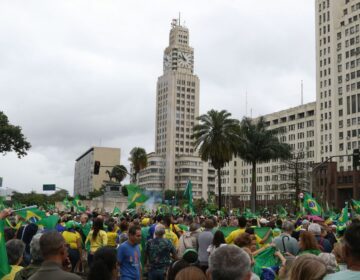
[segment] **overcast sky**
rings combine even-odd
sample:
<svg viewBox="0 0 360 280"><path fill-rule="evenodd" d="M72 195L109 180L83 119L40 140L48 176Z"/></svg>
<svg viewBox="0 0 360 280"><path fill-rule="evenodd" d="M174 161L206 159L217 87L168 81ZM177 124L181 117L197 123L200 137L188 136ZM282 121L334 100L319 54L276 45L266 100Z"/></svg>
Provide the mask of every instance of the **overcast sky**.
<svg viewBox="0 0 360 280"><path fill-rule="evenodd" d="M163 50L167 47L171 20L181 12L181 22L190 29L190 45L195 49L195 73L200 77L200 114L212 109L226 109L239 119L251 112L253 117L300 105L301 99L301 80L304 80L304 103L315 101L315 57L314 0L236 0L140 0L36 1L26 1L2 0L0 6L0 110L6 114L12 124L20 125L33 147L25 158L18 159L12 152L0 157L0 175L3 179L3 186L25 192L33 190L40 191L43 183L53 183L72 192L75 159L92 146L121 147L121 163L129 167L129 151L135 146L144 147L148 153L154 150L155 110L155 93L157 77L162 74Z"/></svg>

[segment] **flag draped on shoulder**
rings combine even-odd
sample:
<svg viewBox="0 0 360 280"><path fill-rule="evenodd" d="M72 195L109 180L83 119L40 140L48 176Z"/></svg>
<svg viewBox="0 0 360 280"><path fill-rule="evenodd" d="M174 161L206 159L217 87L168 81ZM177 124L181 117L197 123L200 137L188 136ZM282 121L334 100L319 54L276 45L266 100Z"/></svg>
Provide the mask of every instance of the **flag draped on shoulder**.
<svg viewBox="0 0 360 280"><path fill-rule="evenodd" d="M146 202L149 198L143 191L139 186L132 184L128 184L130 185L126 185L126 186L128 193L128 209L136 208L136 207L140 206Z"/></svg>
<svg viewBox="0 0 360 280"><path fill-rule="evenodd" d="M321 216L323 211L321 207L313 197L308 193L306 193L304 197L304 203L303 205L305 210L309 212L310 212L311 215L314 215Z"/></svg>
<svg viewBox="0 0 360 280"><path fill-rule="evenodd" d="M188 180L188 181L183 195L185 200L186 198L188 202L189 211L193 213L194 211L193 206L193 202L192 185L191 180Z"/></svg>
<svg viewBox="0 0 360 280"><path fill-rule="evenodd" d="M78 212L82 212L86 211L86 207L83 206L80 200L78 195L77 195L72 202L72 203L75 207Z"/></svg>
<svg viewBox="0 0 360 280"><path fill-rule="evenodd" d="M5 224L4 220L0 220L0 263L0 279L1 279L11 271L11 268L8 263L7 251L6 250L4 232L4 224Z"/></svg>

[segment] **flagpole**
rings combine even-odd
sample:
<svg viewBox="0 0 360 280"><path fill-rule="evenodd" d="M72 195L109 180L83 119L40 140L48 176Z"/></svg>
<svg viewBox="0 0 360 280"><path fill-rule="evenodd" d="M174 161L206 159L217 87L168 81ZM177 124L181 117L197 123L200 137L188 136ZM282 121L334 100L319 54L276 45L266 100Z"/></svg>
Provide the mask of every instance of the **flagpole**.
<svg viewBox="0 0 360 280"><path fill-rule="evenodd" d="M16 212L30 209L37 208L37 205L31 205L33 206L29 206L22 208L14 210L12 210L12 212Z"/></svg>

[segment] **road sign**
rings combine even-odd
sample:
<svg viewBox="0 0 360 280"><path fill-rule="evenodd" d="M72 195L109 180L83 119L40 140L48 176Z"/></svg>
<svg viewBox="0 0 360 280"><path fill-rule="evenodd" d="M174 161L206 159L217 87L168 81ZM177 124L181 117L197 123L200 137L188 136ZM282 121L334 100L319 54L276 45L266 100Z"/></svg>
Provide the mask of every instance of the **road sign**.
<svg viewBox="0 0 360 280"><path fill-rule="evenodd" d="M43 191L55 191L56 185L54 184L44 184L43 187Z"/></svg>

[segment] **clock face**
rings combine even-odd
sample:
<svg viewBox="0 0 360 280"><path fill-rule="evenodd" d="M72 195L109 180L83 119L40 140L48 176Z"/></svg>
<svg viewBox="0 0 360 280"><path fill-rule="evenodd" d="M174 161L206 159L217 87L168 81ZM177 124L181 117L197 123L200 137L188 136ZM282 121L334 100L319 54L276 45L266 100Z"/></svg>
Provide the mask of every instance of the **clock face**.
<svg viewBox="0 0 360 280"><path fill-rule="evenodd" d="M178 65L181 67L187 68L191 68L193 64L193 55L191 53L179 52L178 55Z"/></svg>
<svg viewBox="0 0 360 280"><path fill-rule="evenodd" d="M164 67L167 68L171 67L171 57L169 55L165 54L164 57Z"/></svg>

